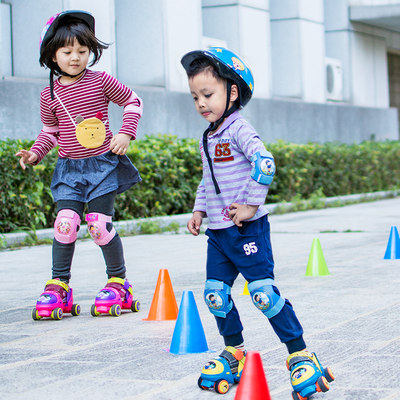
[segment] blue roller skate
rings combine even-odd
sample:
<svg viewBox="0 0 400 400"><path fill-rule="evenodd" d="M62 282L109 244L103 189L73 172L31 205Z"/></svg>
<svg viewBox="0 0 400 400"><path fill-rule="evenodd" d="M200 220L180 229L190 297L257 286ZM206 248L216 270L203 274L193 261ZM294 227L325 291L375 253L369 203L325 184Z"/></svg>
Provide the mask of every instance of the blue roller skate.
<svg viewBox="0 0 400 400"><path fill-rule="evenodd" d="M204 366L200 377L198 380L198 386L204 390L214 390L220 394L226 394L231 384L238 383L240 380L245 360L245 352L242 351L228 345L222 352L219 357L210 361Z"/></svg>
<svg viewBox="0 0 400 400"><path fill-rule="evenodd" d="M293 389L292 396L294 400L308 400L315 392L325 392L329 390L329 382L331 382L335 379L330 368L323 368L320 363L315 353L310 353L306 351L299 351L289 355L286 362L287 367L290 371L291 382Z"/></svg>

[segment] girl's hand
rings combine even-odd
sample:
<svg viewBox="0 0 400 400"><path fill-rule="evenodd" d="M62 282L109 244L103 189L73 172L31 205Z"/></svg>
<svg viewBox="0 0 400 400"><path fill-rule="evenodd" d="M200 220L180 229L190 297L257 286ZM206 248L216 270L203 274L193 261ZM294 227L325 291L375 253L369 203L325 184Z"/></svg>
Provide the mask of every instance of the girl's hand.
<svg viewBox="0 0 400 400"><path fill-rule="evenodd" d="M121 133L116 135L111 139L110 146L110 150L114 153L118 155L125 155L128 149L131 140L131 136L126 134Z"/></svg>
<svg viewBox="0 0 400 400"><path fill-rule="evenodd" d="M190 233L191 233L195 236L199 235L200 229L204 215L204 213L199 211L195 211L190 219L187 224L187 227Z"/></svg>
<svg viewBox="0 0 400 400"><path fill-rule="evenodd" d="M22 169L26 170L26 164L32 164L36 162L38 158L38 155L35 153L31 151L24 150L22 149L15 154L16 156L21 157L19 161L20 165L21 165Z"/></svg>
<svg viewBox="0 0 400 400"><path fill-rule="evenodd" d="M240 227L242 226L242 221L244 221L250 219L255 215L257 211L259 206L257 205L250 205L244 204L232 203L230 206L229 216L231 219L235 224L236 225Z"/></svg>

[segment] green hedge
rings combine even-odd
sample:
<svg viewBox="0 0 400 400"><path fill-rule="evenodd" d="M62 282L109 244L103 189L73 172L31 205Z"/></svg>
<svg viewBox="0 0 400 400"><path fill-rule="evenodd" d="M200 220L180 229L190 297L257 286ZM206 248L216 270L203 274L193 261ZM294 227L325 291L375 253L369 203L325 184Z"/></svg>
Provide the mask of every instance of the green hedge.
<svg viewBox="0 0 400 400"><path fill-rule="evenodd" d="M400 188L400 142L368 142L350 145L329 143L325 144L294 144L279 141L266 146L274 155L277 166L277 174L272 184L267 202L290 201L294 198L306 199L316 193L326 197L356 193L362 193ZM201 178L201 162L197 139L179 139L171 135L147 136L132 143L128 155L141 173L143 182L117 197L115 220L122 220L145 217L186 213L191 211L197 186ZM37 167L28 167L24 172L20 167L15 153L21 148L30 148L32 141L0 140L0 156L2 160L0 167L1 184L0 233L5 233L17 230L39 229L52 226L55 215L51 193L49 188L52 174L57 158L57 153L53 150Z"/></svg>
<svg viewBox="0 0 400 400"><path fill-rule="evenodd" d="M307 199L314 193L320 193L326 197L358 193L363 193L400 188L400 141L370 142L348 145L344 144L332 143L319 144L315 143L299 144L280 142L267 145L269 151L274 155L277 167L277 173L272 185L268 198L268 202L289 201L295 197Z"/></svg>

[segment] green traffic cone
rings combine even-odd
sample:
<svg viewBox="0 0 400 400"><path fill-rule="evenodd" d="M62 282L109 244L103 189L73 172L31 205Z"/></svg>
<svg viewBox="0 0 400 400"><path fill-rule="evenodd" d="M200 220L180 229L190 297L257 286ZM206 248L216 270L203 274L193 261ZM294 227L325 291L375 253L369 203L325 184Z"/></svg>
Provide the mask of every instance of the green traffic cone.
<svg viewBox="0 0 400 400"><path fill-rule="evenodd" d="M306 276L321 276L330 275L324 256L322 250L320 242L318 238L313 239L312 246L307 265Z"/></svg>

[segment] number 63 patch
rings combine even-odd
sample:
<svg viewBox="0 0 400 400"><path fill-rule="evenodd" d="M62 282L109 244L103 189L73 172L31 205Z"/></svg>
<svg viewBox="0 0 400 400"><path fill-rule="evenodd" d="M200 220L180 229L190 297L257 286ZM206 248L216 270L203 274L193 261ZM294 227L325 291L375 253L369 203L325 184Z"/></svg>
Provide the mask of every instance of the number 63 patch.
<svg viewBox="0 0 400 400"><path fill-rule="evenodd" d="M258 252L258 249L255 243L256 242L250 242L243 245L243 249L246 255L248 256L250 255Z"/></svg>

